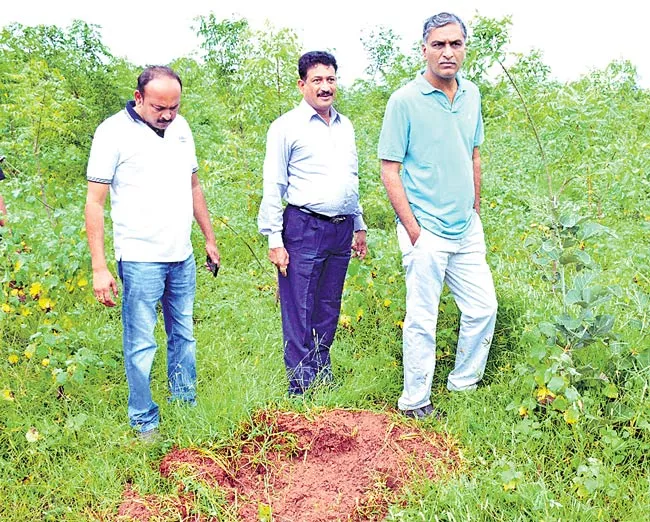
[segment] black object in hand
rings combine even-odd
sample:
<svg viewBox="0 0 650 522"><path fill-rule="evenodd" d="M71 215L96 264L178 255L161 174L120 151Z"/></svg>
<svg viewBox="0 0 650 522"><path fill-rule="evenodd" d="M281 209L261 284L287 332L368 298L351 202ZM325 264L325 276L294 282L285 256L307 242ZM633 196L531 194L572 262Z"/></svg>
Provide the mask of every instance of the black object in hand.
<svg viewBox="0 0 650 522"><path fill-rule="evenodd" d="M211 260L210 256L208 254L206 257L206 264L209 269L212 273L214 277L216 277L218 273L219 269L219 265Z"/></svg>

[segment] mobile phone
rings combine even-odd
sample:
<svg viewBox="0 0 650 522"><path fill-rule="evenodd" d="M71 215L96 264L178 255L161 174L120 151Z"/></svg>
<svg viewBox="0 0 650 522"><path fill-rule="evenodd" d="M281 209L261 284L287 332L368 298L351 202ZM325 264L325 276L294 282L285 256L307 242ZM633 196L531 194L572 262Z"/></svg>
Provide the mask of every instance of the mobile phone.
<svg viewBox="0 0 650 522"><path fill-rule="evenodd" d="M208 254L206 257L206 264L209 269L212 273L214 277L216 277L218 273L219 269L219 265L218 264L213 262Z"/></svg>

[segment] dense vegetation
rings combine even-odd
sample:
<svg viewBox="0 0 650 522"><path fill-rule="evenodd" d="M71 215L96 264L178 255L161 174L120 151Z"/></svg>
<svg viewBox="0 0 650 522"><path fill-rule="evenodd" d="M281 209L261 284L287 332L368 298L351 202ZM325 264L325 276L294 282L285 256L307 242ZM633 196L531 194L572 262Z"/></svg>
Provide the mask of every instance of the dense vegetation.
<svg viewBox="0 0 650 522"><path fill-rule="evenodd" d="M254 410L274 404L294 410L338 406L383 410L393 408L401 388L401 323L404 313L404 286L390 206L379 181L376 143L386 101L393 90L410 79L421 64L416 53L403 54L392 31L380 27L363 41L370 59L369 78L341 89L337 106L355 124L360 158L361 193L369 228L369 259L352 263L346 284L339 336L332 354L339 388L319 391L299 405L286 400L279 317L273 272L266 260L266 243L255 230L267 125L299 100L295 81L300 42L289 29L253 31L244 20L201 18L202 60L183 58L171 64L185 80L182 111L194 130L203 181L224 261L218 279L199 273L195 321L199 347L200 405L192 411L165 403L164 349L155 366L153 388L162 410L164 442L149 447L136 443L126 423L126 386L122 368L120 314L98 305L92 297L90 266L83 222L85 167L94 128L130 98L139 69L110 54L95 27L76 21L70 28L7 26L0 35L0 153L5 154L8 178L0 187L10 209L9 225L0 230L0 516L4 520L102 520L113 515L127 481L144 493L174 490L174 486L158 476L151 464L173 445L219 447ZM637 86L634 65L620 61L566 85L553 81L540 53L516 56L507 53L509 20L474 19L466 71L481 87L486 128L482 213L500 306L495 340L483 386L473 394L449 394L445 389L446 375L453 365L458 319L453 298L442 296L438 334L438 360L433 397L446 418L426 425L453 434L465 457L462 471L439 482L415 484L401 505L391 508L390 520L647 520L650 509L650 111L650 92ZM185 487L197 493L197 512L228 519L230 511L219 494L191 481ZM194 238L197 255L202 247L198 229Z"/></svg>

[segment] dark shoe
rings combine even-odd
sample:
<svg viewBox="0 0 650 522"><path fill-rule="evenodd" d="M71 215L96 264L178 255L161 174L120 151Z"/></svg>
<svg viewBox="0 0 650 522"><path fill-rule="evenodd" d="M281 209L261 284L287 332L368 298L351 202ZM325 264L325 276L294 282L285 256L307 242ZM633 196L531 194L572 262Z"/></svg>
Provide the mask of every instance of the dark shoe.
<svg viewBox="0 0 650 522"><path fill-rule="evenodd" d="M430 416L435 415L436 419L440 417L435 411L432 405L429 404L419 408L404 410L400 410L403 415L410 418L419 419L423 419Z"/></svg>

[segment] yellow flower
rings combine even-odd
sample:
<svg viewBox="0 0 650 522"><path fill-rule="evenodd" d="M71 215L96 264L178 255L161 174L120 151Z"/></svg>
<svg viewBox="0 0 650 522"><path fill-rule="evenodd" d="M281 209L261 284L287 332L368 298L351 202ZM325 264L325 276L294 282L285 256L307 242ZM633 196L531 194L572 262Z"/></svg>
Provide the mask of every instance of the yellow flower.
<svg viewBox="0 0 650 522"><path fill-rule="evenodd" d="M503 484L503 487L504 491L512 491L516 489L517 485L516 481L514 480L512 480L508 482Z"/></svg>
<svg viewBox="0 0 650 522"><path fill-rule="evenodd" d="M30 309L26 308L22 308L21 313L22 316L28 316L32 314L32 312Z"/></svg>
<svg viewBox="0 0 650 522"><path fill-rule="evenodd" d="M42 286L40 282L34 282L30 287L30 288L29 292L31 297L35 299L40 294L42 290Z"/></svg>
<svg viewBox="0 0 650 522"><path fill-rule="evenodd" d="M347 315L341 315L339 319L339 322L343 328L349 328L351 324L351 317Z"/></svg>
<svg viewBox="0 0 650 522"><path fill-rule="evenodd" d="M50 362L49 358L44 358L41 362L41 364L44 368L45 367L49 366Z"/></svg>
<svg viewBox="0 0 650 522"><path fill-rule="evenodd" d="M363 309L359 308L356 313L356 320L359 321L363 318L364 313Z"/></svg>
<svg viewBox="0 0 650 522"><path fill-rule="evenodd" d="M50 311L54 306L54 302L50 299L46 297L40 297L38 301L39 306L45 311Z"/></svg>
<svg viewBox="0 0 650 522"><path fill-rule="evenodd" d="M572 408L570 408L565 411L563 415L566 423L570 425L576 424L579 418L579 414L577 410Z"/></svg>
<svg viewBox="0 0 650 522"><path fill-rule="evenodd" d="M24 354L25 358L29 360L30 359L33 357L35 350L35 346L30 344L24 352Z"/></svg>
<svg viewBox="0 0 650 522"><path fill-rule="evenodd" d="M547 404L552 403L556 395L552 392L545 386L538 389L536 393L538 402L542 404Z"/></svg>
<svg viewBox="0 0 650 522"><path fill-rule="evenodd" d="M528 414L528 409L524 406L520 406L518 410L519 415L522 417L526 417Z"/></svg>
<svg viewBox="0 0 650 522"><path fill-rule="evenodd" d="M3 389L2 392L2 396L3 400L8 401L13 401L15 400L13 392L9 389Z"/></svg>
<svg viewBox="0 0 650 522"><path fill-rule="evenodd" d="M18 296L18 290L19 289L15 288L11 290L10 294L15 297Z"/></svg>
<svg viewBox="0 0 650 522"><path fill-rule="evenodd" d="M77 282L77 286L81 288L83 288L87 286L88 285L88 281L87 278L83 277Z"/></svg>
<svg viewBox="0 0 650 522"><path fill-rule="evenodd" d="M392 301L389 299L385 299L383 303L384 308L385 307L389 307L390 306Z"/></svg>
<svg viewBox="0 0 650 522"><path fill-rule="evenodd" d="M7 303L3 303L1 308L3 312L8 314L14 312L14 308Z"/></svg>
<svg viewBox="0 0 650 522"><path fill-rule="evenodd" d="M395 325L401 329L403 329L404 324L403 320L399 320L397 321L396 321Z"/></svg>
<svg viewBox="0 0 650 522"><path fill-rule="evenodd" d="M22 265L22 261L19 260L15 263L14 268L14 272L18 272L21 269Z"/></svg>
<svg viewBox="0 0 650 522"><path fill-rule="evenodd" d="M491 202L489 206L492 209L496 207L497 206L496 202Z"/></svg>
<svg viewBox="0 0 650 522"><path fill-rule="evenodd" d="M11 364L16 364L19 360L19 359L18 355L14 354L10 354L8 358L8 362Z"/></svg>

